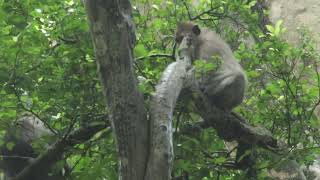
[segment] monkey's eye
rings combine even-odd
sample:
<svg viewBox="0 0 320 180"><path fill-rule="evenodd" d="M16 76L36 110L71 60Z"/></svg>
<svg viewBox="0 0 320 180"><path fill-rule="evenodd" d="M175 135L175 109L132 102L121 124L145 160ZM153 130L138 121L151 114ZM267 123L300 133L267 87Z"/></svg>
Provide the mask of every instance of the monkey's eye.
<svg viewBox="0 0 320 180"><path fill-rule="evenodd" d="M177 36L175 39L175 40L177 43L181 43L182 39L183 41L183 36Z"/></svg>

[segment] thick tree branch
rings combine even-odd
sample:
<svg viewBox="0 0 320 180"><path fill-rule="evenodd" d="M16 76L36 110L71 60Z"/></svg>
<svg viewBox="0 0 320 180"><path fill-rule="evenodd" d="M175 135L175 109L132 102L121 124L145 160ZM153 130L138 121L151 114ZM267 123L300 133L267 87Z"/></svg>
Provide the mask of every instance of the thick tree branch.
<svg viewBox="0 0 320 180"><path fill-rule="evenodd" d="M173 158L172 133L172 115L178 96L183 88L191 93L194 101L197 107L197 111L204 121L196 124L192 130L188 129L187 131L191 132L195 129L199 130L203 128L212 127L216 129L220 137L228 141L234 140L249 147L256 145L266 148L277 148L277 142L269 131L261 127L250 126L242 117L235 113L231 113L223 111L213 105L199 87L200 81L195 77L195 73L194 69L186 71L190 66L190 55L183 48L183 44L179 48L180 57L188 63L182 63L185 61L178 61L172 64L166 69L160 82L156 88L156 92L152 99L151 108L151 146L151 152L147 171L146 180L153 179L170 179L170 176ZM254 167L255 160L248 159L253 156L248 155L247 161L243 161L248 168L251 176L256 175L256 171Z"/></svg>
<svg viewBox="0 0 320 180"><path fill-rule="evenodd" d="M255 144L259 145L263 147L277 148L277 141L273 138L271 133L263 127L255 127L248 124L246 120L242 117L234 112L230 113L227 113L214 106L210 103L208 98L203 94L199 87L199 82L195 77L195 73L193 69L188 72L188 76L185 82L188 82L188 91L192 91L193 98L197 107L197 111L204 121L197 124L191 128L193 132L200 129L205 128L212 127L216 129L219 136L224 139L228 141L236 140L236 141L245 143L250 144ZM184 133L188 130L183 130ZM190 130L190 126L188 129Z"/></svg>
<svg viewBox="0 0 320 180"><path fill-rule="evenodd" d="M117 144L119 159L119 179L126 180L142 180L144 177L147 163L148 147L148 124L146 112L144 106L144 99L137 87L137 80L133 72L133 49L135 41L134 27L131 18L131 5L129 0L111 0L107 1L101 0L86 0L85 4L88 17L93 41L95 49L95 55L97 63L98 71L103 88L103 92L106 98L107 108L109 111L111 121Z"/></svg>
<svg viewBox="0 0 320 180"><path fill-rule="evenodd" d="M90 139L93 135L107 127L107 125L103 124L104 125L98 124L100 125L94 125L87 127L78 129L66 137L62 139L60 139L46 150L46 152L45 152L32 161L32 163L25 168L18 176L11 179L9 180L20 180L33 179L32 175L41 173L42 174L47 174L49 171L51 166L58 161L62 159L62 155L71 147L77 144L83 143L84 142Z"/></svg>
<svg viewBox="0 0 320 180"><path fill-rule="evenodd" d="M171 179L171 174L173 159L173 144L172 135L173 131L172 124L173 113L177 99L184 85L184 81L187 74L187 71L191 64L190 56L182 56L183 58L169 65L164 72L160 81L156 87L156 91L152 98L151 103L151 148L147 171L146 175L145 180L166 180ZM188 53L182 49L181 49L179 53Z"/></svg>
<svg viewBox="0 0 320 180"><path fill-rule="evenodd" d="M226 113L215 107L212 107L209 109L204 108L203 107L198 100L197 105L202 108L198 108L199 113L210 126L216 129L219 136L224 139L228 141L235 140L239 142L243 142L249 144L255 144L259 145L263 147L267 147L276 148L277 146L277 141L273 138L271 133L263 127L255 127L248 124L243 118L239 118L239 116L234 113L230 114Z"/></svg>
<svg viewBox="0 0 320 180"><path fill-rule="evenodd" d="M235 113L227 113L211 105L207 97L203 94L198 85L199 83L192 68L190 71L191 60L190 56L182 44L180 45L179 50L180 57L177 62L170 64L165 71L160 81L156 87L156 91L151 100L151 148L147 172L145 179L148 180L152 179L157 180L170 179L171 169L173 161L172 124L173 113L177 99L182 89L184 88L192 92L193 96L198 112L205 121L197 126L198 128L213 127L217 130L220 137L226 140L235 140L250 144L257 144L266 147L276 147L276 140L272 137L271 133L263 128L250 126L245 120Z"/></svg>

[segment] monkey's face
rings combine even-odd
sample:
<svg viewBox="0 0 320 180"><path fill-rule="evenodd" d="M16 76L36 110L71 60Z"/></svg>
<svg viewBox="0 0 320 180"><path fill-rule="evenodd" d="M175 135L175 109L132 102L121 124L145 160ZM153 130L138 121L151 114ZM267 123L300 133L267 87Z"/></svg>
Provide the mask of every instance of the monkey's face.
<svg viewBox="0 0 320 180"><path fill-rule="evenodd" d="M198 48L199 34L200 36L201 31L198 25L195 25L191 23L181 23L177 28L176 34L176 38L175 40L177 44L178 49L181 50L187 50L194 59L196 48L197 46Z"/></svg>

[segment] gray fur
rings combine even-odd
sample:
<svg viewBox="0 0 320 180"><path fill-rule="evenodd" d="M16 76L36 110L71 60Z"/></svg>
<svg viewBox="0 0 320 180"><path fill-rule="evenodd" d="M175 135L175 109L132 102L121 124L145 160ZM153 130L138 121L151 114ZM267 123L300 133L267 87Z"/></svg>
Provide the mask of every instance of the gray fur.
<svg viewBox="0 0 320 180"><path fill-rule="evenodd" d="M244 94L246 88L247 80L245 73L241 66L237 61L234 56L232 51L227 43L223 40L214 32L206 28L200 28L200 34L196 35L193 31L193 27L197 26L190 22L186 22L179 25L176 32L176 39L178 46L186 40L193 60L201 59L199 60L205 60L209 62L212 56L220 56L223 61L220 67L214 72L210 73L206 77L201 85L204 93L209 97L211 102L216 106L226 111L231 111L235 107L240 104L243 100Z"/></svg>

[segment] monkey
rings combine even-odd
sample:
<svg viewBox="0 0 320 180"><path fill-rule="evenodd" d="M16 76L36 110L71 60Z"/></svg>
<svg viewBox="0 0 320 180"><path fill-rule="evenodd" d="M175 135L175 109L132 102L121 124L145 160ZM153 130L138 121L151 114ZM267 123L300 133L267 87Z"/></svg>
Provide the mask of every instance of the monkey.
<svg viewBox="0 0 320 180"><path fill-rule="evenodd" d="M44 123L37 118L33 116L27 115L29 116L24 116L17 120L14 126L9 127L6 131L4 138L4 144L0 147L2 158L0 161L0 167L4 172L6 179L12 178L18 175L24 168L30 164L30 162L40 154L32 145L33 143L37 142L37 145L42 148L48 148L49 144L48 139L52 138L54 134L47 128L45 127ZM62 169L59 169L59 172L53 172L49 174L46 172L39 172L36 174L32 174L32 180L62 180L66 179L63 174ZM39 143L39 140L44 140L44 142Z"/></svg>
<svg viewBox="0 0 320 180"><path fill-rule="evenodd" d="M178 47L182 46L186 48L190 55L192 60L204 60L209 63L213 56L219 56L223 61L216 71L210 73L200 85L202 91L209 99L212 104L222 110L229 112L238 105L242 103L247 83L247 79L244 71L234 56L232 51L228 44L214 32L206 28L201 28L197 25L191 22L185 22L178 25L175 34L175 40Z"/></svg>

